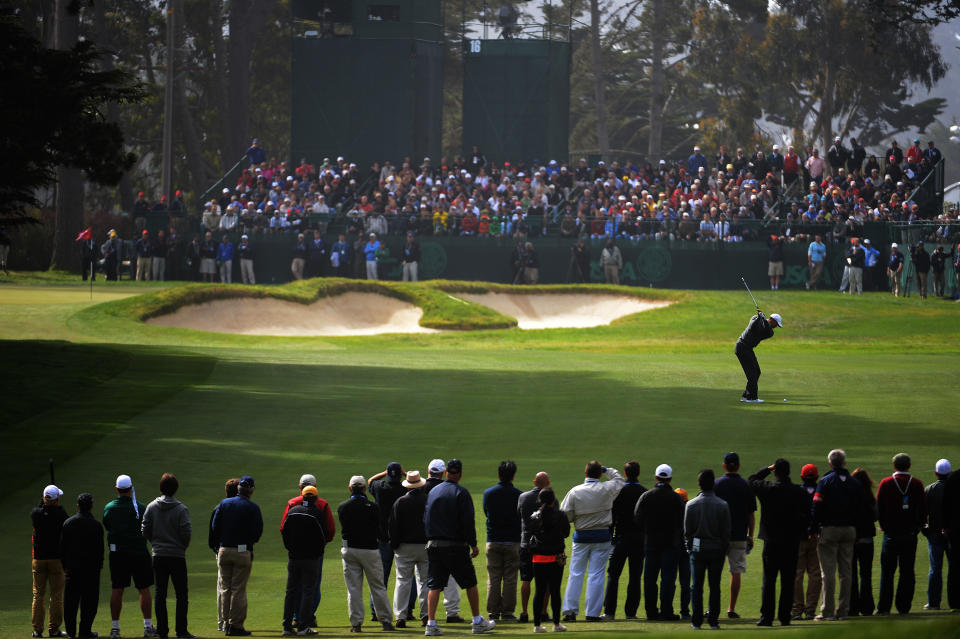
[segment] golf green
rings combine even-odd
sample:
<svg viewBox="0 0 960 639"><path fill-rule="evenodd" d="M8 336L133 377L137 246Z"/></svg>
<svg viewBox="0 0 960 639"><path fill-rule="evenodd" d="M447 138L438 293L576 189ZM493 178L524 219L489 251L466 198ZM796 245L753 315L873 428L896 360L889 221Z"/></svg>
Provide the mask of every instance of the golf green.
<svg viewBox="0 0 960 639"><path fill-rule="evenodd" d="M495 484L498 461L512 458L519 466L516 484L525 490L538 470L548 471L559 496L583 479L583 465L592 458L618 468L629 459L639 460L647 486L658 463L674 467L674 486L694 491L699 469L719 467L727 450L740 453L744 476L782 456L798 467L811 461L825 471L827 451L838 446L847 450L849 467L865 467L876 482L891 473L890 457L903 450L913 457L915 475L930 484L935 461L944 456L960 464L960 437L953 412L960 389L960 304L871 294L856 298L825 292L761 292L757 299L766 312L781 312L786 327L758 348L763 406L738 402L744 379L732 347L754 309L745 292L662 292L674 304L590 329L444 331L434 334L323 338L259 337L197 332L142 324L133 312L177 291L127 283L111 289L98 281L91 302L88 288L63 281L37 282L25 278L0 286L0 376L4 390L0 419L6 489L0 499L0 638L30 635L30 514L49 478L47 461L52 455L68 512L80 491L94 493L96 515L111 498L117 474L131 474L141 502L155 498L163 471L178 475L181 500L191 509L195 539L188 552L191 631L203 637L216 637L214 554L206 547L206 527L227 478L253 474L265 523L249 586L250 608L246 626L260 636L279 635L287 562L279 532L279 519L303 472L317 475L319 495L335 505L347 498L347 479L354 474L373 475L394 460L425 473L429 459L459 457L464 463L463 484L475 498L479 539L485 538L480 500L484 489ZM906 620L858 619L822 627L810 622L797 623L790 636L878 636L901 631L924 637L958 635L957 617L926 611L926 541L919 541L913 615ZM321 635L345 634L349 627L337 536L327 547L319 619ZM752 631L760 610L760 544L750 556L737 609L744 618L720 623L725 628ZM569 625L572 633L688 632L688 624L625 622ZM125 636L139 636L141 627L133 588L127 590L120 626ZM96 631L109 633L108 574L104 570ZM439 289L418 285L397 290L431 303ZM498 627L494 634L529 634L531 626ZM483 555L475 561L485 602ZM874 564L874 591L879 585L879 538ZM447 635L469 634L469 627L447 626ZM723 576L723 606L728 598L728 578Z"/></svg>

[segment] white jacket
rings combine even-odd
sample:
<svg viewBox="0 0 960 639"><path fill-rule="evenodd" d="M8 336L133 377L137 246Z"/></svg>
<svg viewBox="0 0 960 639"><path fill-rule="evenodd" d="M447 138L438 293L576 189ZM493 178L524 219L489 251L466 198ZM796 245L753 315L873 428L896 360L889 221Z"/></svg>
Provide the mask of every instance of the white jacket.
<svg viewBox="0 0 960 639"><path fill-rule="evenodd" d="M613 468L609 467L605 470L609 481L586 479L583 483L572 488L566 495L561 504L561 510L574 525L576 530L586 530L606 528L612 524L612 504L624 485L623 477Z"/></svg>

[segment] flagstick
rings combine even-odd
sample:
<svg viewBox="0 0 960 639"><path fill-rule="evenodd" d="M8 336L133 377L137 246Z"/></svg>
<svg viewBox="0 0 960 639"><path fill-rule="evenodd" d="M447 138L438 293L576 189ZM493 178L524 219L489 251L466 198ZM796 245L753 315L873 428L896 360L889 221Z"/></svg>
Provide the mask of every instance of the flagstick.
<svg viewBox="0 0 960 639"><path fill-rule="evenodd" d="M93 280L95 271L94 262L91 262L90 267L90 299L92 302L93 296Z"/></svg>

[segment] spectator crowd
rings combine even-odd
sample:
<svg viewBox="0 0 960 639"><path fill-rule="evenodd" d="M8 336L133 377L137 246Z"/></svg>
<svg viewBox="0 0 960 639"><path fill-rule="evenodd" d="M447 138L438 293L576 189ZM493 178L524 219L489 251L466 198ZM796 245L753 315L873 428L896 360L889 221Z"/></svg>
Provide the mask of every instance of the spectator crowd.
<svg viewBox="0 0 960 639"><path fill-rule="evenodd" d="M936 463L929 486L911 473L911 458L903 452L892 458L892 474L875 485L864 468L848 471L845 452L835 448L827 457L829 468L821 478L816 464L803 464L795 484L789 460L780 458L744 478L738 453L724 454L722 476L707 468L697 475L698 495L673 485L673 467L661 462L646 476L637 460L624 463L622 472L592 460L585 465L583 481L560 494L544 470L532 475L532 487L524 492L514 484L518 467L512 460L499 463L498 483L484 490L481 503L485 520L486 616L482 612L474 559L480 555L473 498L464 483L464 464L458 459L429 461L426 477L394 461L368 478L358 473L346 481L345 500L334 508L318 494L316 476L303 474L290 501L272 506L279 514L279 536L289 556L281 625L282 636L317 635L316 611L330 578L322 580L323 557L338 533L350 631L361 632L366 618L388 632L418 621L427 637L445 634L438 622L441 601L446 625L468 623L474 634L487 633L499 623L531 623L535 632L566 631L568 623L640 619L661 622L680 622L719 629L721 617L739 619L745 606L739 594L755 539L764 540L758 626L787 625L800 620L835 621L851 617L911 613L916 585L914 567L919 535L926 538L930 567L924 609L939 610L943 604L943 557L949 556L946 606L960 609L960 475L945 458ZM188 508L176 498L179 480L167 472L159 479L160 496L146 504L139 502L131 476L119 475L100 522L94 515L94 495L85 491L76 498L76 515L68 516L57 485L45 486L41 503L32 512L33 636L94 637L101 573L106 556L110 574L111 638L119 638L124 589L134 584L145 637L189 637L187 550L196 534ZM218 629L228 636L247 636L248 583L265 527L261 508L254 500L256 481L248 475L225 482L225 498L214 507L207 530L207 545L216 557ZM878 522L881 535L879 588L875 598L872 571ZM172 628L165 601L172 582L176 601ZM470 617L461 617L461 590L465 591ZM720 591L724 564L730 574L728 590ZM620 600L620 579L628 571L624 600ZM392 600L387 584L394 574Z"/></svg>

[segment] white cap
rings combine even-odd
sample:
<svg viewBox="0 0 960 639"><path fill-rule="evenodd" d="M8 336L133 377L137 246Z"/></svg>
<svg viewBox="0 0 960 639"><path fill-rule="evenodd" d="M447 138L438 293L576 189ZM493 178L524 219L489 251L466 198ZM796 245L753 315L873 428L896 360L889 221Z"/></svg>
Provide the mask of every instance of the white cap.
<svg viewBox="0 0 960 639"><path fill-rule="evenodd" d="M952 469L949 460L944 458L939 460L936 462L935 471L937 475L945 475L950 474ZM56 488L54 485L52 488Z"/></svg>
<svg viewBox="0 0 960 639"><path fill-rule="evenodd" d="M48 500L53 501L57 499L63 495L63 491L59 489L56 485L51 484L45 487L43 494L44 498ZM949 473L949 462L947 462L948 468Z"/></svg>
<svg viewBox="0 0 960 639"><path fill-rule="evenodd" d="M777 313L773 313L775 314L771 314L770 318L776 321L779 327L783 327L783 323L781 315Z"/></svg>
<svg viewBox="0 0 960 639"><path fill-rule="evenodd" d="M672 478L672 469L669 465L665 464L660 464L655 471L655 476L659 478Z"/></svg>
<svg viewBox="0 0 960 639"><path fill-rule="evenodd" d="M303 474L299 481L299 486L304 486L308 485L316 487L316 479L314 475L310 474Z"/></svg>
<svg viewBox="0 0 960 639"><path fill-rule="evenodd" d="M132 486L132 480L130 476L126 475L119 475L116 480L115 484L117 489L124 490L130 489Z"/></svg>
<svg viewBox="0 0 960 639"><path fill-rule="evenodd" d="M434 473L441 473L446 470L446 466L445 462L441 459L433 459L429 464L428 468L429 472Z"/></svg>
<svg viewBox="0 0 960 639"><path fill-rule="evenodd" d="M353 488L354 487L359 487L366 486L366 482L365 478L361 475L355 475L350 478L349 487Z"/></svg>
<svg viewBox="0 0 960 639"><path fill-rule="evenodd" d="M896 243L892 243L891 246L891 248L898 248L898 244Z"/></svg>

